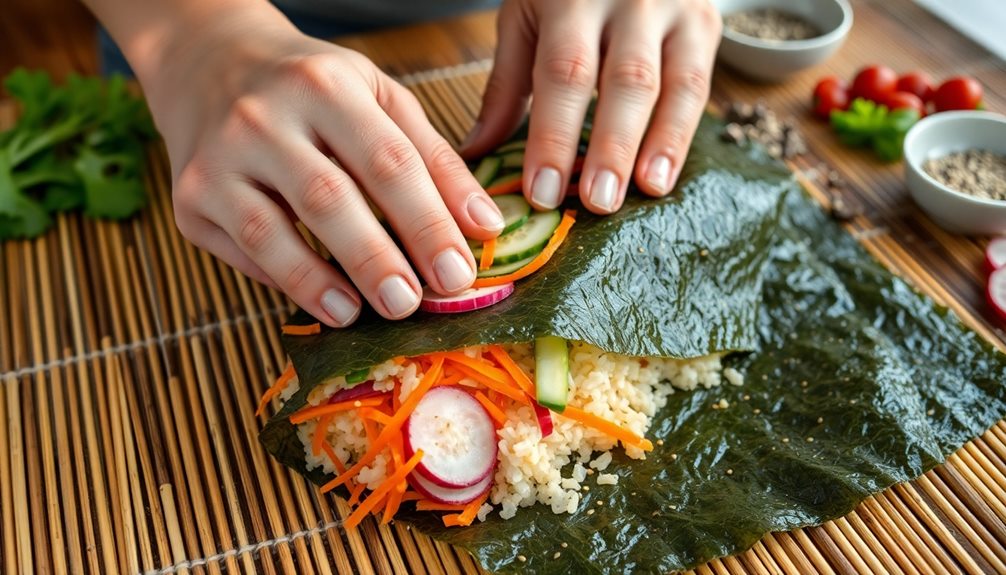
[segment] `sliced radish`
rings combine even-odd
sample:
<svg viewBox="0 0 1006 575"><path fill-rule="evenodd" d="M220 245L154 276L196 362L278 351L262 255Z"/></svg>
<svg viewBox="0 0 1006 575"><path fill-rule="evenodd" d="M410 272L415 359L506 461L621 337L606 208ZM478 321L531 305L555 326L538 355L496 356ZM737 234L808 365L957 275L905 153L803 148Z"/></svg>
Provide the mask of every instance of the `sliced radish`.
<svg viewBox="0 0 1006 575"><path fill-rule="evenodd" d="M428 286L424 287L423 295L420 305L422 310L434 313L461 313L489 307L501 301L513 293L515 285L511 282L503 285L480 288L473 288L452 296L444 296L436 293Z"/></svg>
<svg viewBox="0 0 1006 575"><path fill-rule="evenodd" d="M476 499L485 493L492 485L493 477L491 473L475 485L459 488L450 488L437 485L413 471L408 478L410 485L426 498L439 503L458 505L466 504Z"/></svg>
<svg viewBox="0 0 1006 575"><path fill-rule="evenodd" d="M1006 265L1006 237L996 237L990 241L985 251L985 260L987 271L990 273Z"/></svg>
<svg viewBox="0 0 1006 575"><path fill-rule="evenodd" d="M1002 320L1006 320L1006 268L1000 268L992 273L989 278L987 286L987 296L990 303Z"/></svg>
<svg viewBox="0 0 1006 575"><path fill-rule="evenodd" d="M349 388L342 389L334 393L329 399L329 403L337 403L347 401L363 399L380 396L391 392L375 390L373 381L368 381Z"/></svg>
<svg viewBox="0 0 1006 575"><path fill-rule="evenodd" d="M542 438L549 436L553 430L553 421L548 408L546 408L535 402L534 405L534 409L540 429Z"/></svg>
<svg viewBox="0 0 1006 575"><path fill-rule="evenodd" d="M470 394L455 387L444 386L431 389L419 402L405 424L404 445L406 459L419 449L423 450L424 456L413 472L431 483L445 488L465 488L478 484L491 474L497 459L496 429L493 421L483 406Z"/></svg>

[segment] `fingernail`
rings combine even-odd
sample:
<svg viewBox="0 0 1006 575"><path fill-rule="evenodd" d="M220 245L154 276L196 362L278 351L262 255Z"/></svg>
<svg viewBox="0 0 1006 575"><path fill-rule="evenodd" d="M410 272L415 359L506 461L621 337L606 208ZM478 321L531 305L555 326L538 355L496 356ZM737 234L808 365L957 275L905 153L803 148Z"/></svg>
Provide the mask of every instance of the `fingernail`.
<svg viewBox="0 0 1006 575"><path fill-rule="evenodd" d="M468 262L456 248L449 248L439 253L434 259L433 263L434 271L442 287L448 291L455 291L470 286L475 278L475 272Z"/></svg>
<svg viewBox="0 0 1006 575"><path fill-rule="evenodd" d="M560 196L561 190L561 176L558 170L548 167L539 170L532 184L532 200L541 207L551 209L558 206L561 200Z"/></svg>
<svg viewBox="0 0 1006 575"><path fill-rule="evenodd" d="M386 278L381 282L378 288L379 297L387 312L395 319L406 316L417 305L419 297L406 280L402 276L394 275Z"/></svg>
<svg viewBox="0 0 1006 575"><path fill-rule="evenodd" d="M671 182L671 162L669 158L662 155L654 157L650 162L647 172L646 178L648 183L659 192L664 195L670 192Z"/></svg>
<svg viewBox="0 0 1006 575"><path fill-rule="evenodd" d="M482 122L476 122L473 126L468 134L459 146L459 150L464 150L468 148L476 139L481 131L482 127Z"/></svg>
<svg viewBox="0 0 1006 575"><path fill-rule="evenodd" d="M346 292L340 289L332 288L324 292L321 299L321 304L324 310L328 313L338 326L344 326L348 325L354 321L360 312L360 306L358 302Z"/></svg>
<svg viewBox="0 0 1006 575"><path fill-rule="evenodd" d="M614 206L618 195L619 183L617 175L609 170L601 170L594 178L592 187L590 191L589 199L594 206L603 210L610 211Z"/></svg>
<svg viewBox="0 0 1006 575"><path fill-rule="evenodd" d="M474 194L469 199L467 205L467 212L474 222L482 228L491 232L499 232L505 227L505 221L497 205L490 199L482 195Z"/></svg>

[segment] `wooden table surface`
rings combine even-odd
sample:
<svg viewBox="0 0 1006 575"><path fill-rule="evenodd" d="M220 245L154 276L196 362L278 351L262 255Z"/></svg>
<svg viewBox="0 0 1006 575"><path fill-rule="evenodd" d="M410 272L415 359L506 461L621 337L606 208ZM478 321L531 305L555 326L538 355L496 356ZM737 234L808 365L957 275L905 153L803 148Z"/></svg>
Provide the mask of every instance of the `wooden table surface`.
<svg viewBox="0 0 1006 575"><path fill-rule="evenodd" d="M937 79L967 72L985 84L987 109L1006 112L1006 64L907 0L854 0L856 23L845 46L828 62L778 85L756 85L719 66L715 72L712 101L720 109L733 101L764 100L771 109L798 122L807 137L810 153L790 163L813 195L827 205L831 198L813 178L814 173L836 168L848 183L840 192L846 201L863 206L863 214L845 225L869 251L894 271L958 313L965 322L1002 349L1006 346L1006 334L985 303L981 262L986 238L965 238L946 233L920 212L907 195L900 164L881 164L865 152L846 149L837 143L827 126L810 118L808 107L810 89L820 76L832 73L848 78L862 65L881 61L900 71L922 69ZM1006 424L1000 424L914 484L898 486L868 501L849 517L815 528L771 536L747 553L698 568L699 573L783 572L993 572L1006 567L1006 487ZM15 0L4 7L0 25L0 75L17 65L47 68L59 78L70 72L94 73L96 69L94 23L73 0ZM494 14L482 13L451 20L338 39L338 43L362 51L389 73L415 81L428 77L415 73L479 62L473 69L482 70L495 45ZM260 563L247 563L244 571L301 572L309 554L304 542L312 542L323 532L289 518L286 532L283 521L266 514L274 524L263 526L253 517L245 541L242 521L232 522L238 533L234 550L228 536L214 541L207 525L182 526L183 542L161 533L156 545L174 548L175 544L190 550L198 540L203 554L196 556L225 562L255 554L261 549L278 549L278 568L272 565L269 552L261 551ZM425 570L432 572L466 572L471 560L446 558L444 548L436 547L442 562L427 561L433 547L417 538L413 547L402 547L403 556L361 556L378 534L365 532L364 539L347 539L351 556L336 554L338 536L328 531L329 552L319 551L318 572L374 565L378 572ZM5 553L0 569L18 564L12 557L12 532L17 533L21 568L34 547L35 565L41 572L60 571L62 554L50 562L45 559L47 540L57 541L58 520L45 527L46 508L38 497L31 496L31 512L12 520L6 512L0 524ZM27 377L47 370L23 365L0 348L0 373L7 371L7 404L0 396L0 422L7 411L25 420L28 447L37 448L52 430L31 428L31 409L21 413L18 407L33 398L42 410L46 387L31 391ZM120 239L173 237L164 226L171 208L159 200L147 221L120 228L102 227L87 233L106 250L118 254ZM12 244L0 257L13 270L16 262L59 255L58 249L41 242ZM12 450L7 458L0 458L0 471L8 459L28 468L29 485L40 487L49 471ZM110 554L99 558L90 545L81 560L95 572L108 572L95 566L113 564L119 559ZM325 506L315 508L300 482L288 483L305 510L317 509L323 518L331 518ZM20 321L21 309L0 299L0 335L6 334L5 317ZM81 225L70 219L50 236L65 243ZM437 124L456 140L466 128L457 122ZM142 242L128 245L122 259L129 265L143 247ZM174 272L165 266L153 281L171 284ZM158 497L138 498L137 513L149 508ZM223 509L219 495L208 489L211 510ZM116 535L107 517L97 539ZM225 369L209 340L213 370ZM180 303L149 300L166 312ZM0 440L20 440L10 419L10 437L0 434ZM181 561L164 573L183 571L191 564ZM248 289L260 296L260 288L238 283L241 295ZM80 553L67 543L70 566ZM190 565L207 565L213 573L213 561L199 558ZM199 326L169 326L185 334ZM214 445L228 453L222 439L213 435ZM337 556L342 563L324 566L328 556ZM140 540L140 549L150 555L150 544ZM85 529L83 539L93 542L95 534ZM190 445L200 448L208 441L204 437ZM199 265L208 270L215 264L203 259ZM8 302L22 297L11 288ZM437 97L449 97L449 90L440 88ZM187 258L199 257L174 245ZM148 329L129 325L128 333ZM267 465L252 457L250 465ZM0 456L9 444L0 441ZM140 315L148 304L139 300ZM289 506L291 492L282 492ZM113 344L123 344L116 332ZM295 547L293 560L286 546ZM120 381L126 397L130 388ZM228 502L238 495L227 491ZM116 259L110 266L126 265ZM113 327L123 319L111 318ZM194 410L193 424L201 414ZM182 372L183 382L192 375Z"/></svg>

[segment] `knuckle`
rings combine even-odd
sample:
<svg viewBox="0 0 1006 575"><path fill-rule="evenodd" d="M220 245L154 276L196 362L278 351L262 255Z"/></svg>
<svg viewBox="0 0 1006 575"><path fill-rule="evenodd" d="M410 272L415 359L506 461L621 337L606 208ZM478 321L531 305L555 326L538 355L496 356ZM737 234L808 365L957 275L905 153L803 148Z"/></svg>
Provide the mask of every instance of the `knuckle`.
<svg viewBox="0 0 1006 575"><path fill-rule="evenodd" d="M272 213L267 209L259 207L247 209L242 216L238 234L238 238L244 248L251 253L261 253L267 250L270 244L279 232L279 226Z"/></svg>
<svg viewBox="0 0 1006 575"><path fill-rule="evenodd" d="M672 72L670 82L682 97L690 101L691 106L703 106L709 95L710 85L709 72L703 68L695 67L687 67Z"/></svg>
<svg viewBox="0 0 1006 575"><path fill-rule="evenodd" d="M591 51L586 44L574 42L555 50L543 61L543 71L547 79L553 83L563 87L578 89L590 89L594 87L594 69Z"/></svg>
<svg viewBox="0 0 1006 575"><path fill-rule="evenodd" d="M295 263L286 273L282 284L284 292L291 293L295 293L300 291L311 283L311 279L318 270L318 266L313 262L306 260L302 260Z"/></svg>
<svg viewBox="0 0 1006 575"><path fill-rule="evenodd" d="M394 137L380 137L375 139L368 152L367 157L366 172L379 184L386 184L396 180L404 174L412 174L418 169L419 163L413 146L406 140Z"/></svg>
<svg viewBox="0 0 1006 575"><path fill-rule="evenodd" d="M629 135L622 132L610 132L606 134L598 134L599 138L597 144L604 157L612 158L619 162L630 162L636 157L638 149L638 143Z"/></svg>
<svg viewBox="0 0 1006 575"><path fill-rule="evenodd" d="M228 132L238 137L247 136L261 136L269 132L271 123L268 105L258 97L251 95L245 95L237 98L231 105Z"/></svg>
<svg viewBox="0 0 1006 575"><path fill-rule="evenodd" d="M467 168L454 149L445 141L441 141L435 144L429 155L428 167L431 174L437 174L444 178L450 178L452 179L463 178L467 172Z"/></svg>
<svg viewBox="0 0 1006 575"><path fill-rule="evenodd" d="M310 177L304 189L301 201L305 212L313 215L322 217L337 213L345 206L352 192L351 186L348 180L335 173L329 172L323 172Z"/></svg>
<svg viewBox="0 0 1006 575"><path fill-rule="evenodd" d="M659 90L659 76L656 64L649 58L642 56L630 56L614 64L609 73L609 80L613 86L624 91L649 96L655 95Z"/></svg>
<svg viewBox="0 0 1006 575"><path fill-rule="evenodd" d="M202 191L205 186L206 178L200 169L193 164L189 163L179 174L173 187L173 196L176 213L178 209L187 210L195 210L201 202Z"/></svg>
<svg viewBox="0 0 1006 575"><path fill-rule="evenodd" d="M698 18L705 27L709 31L710 35L717 35L721 32L722 24L722 18L718 9L713 2L707 1L699 1L696 9L692 12L696 18Z"/></svg>
<svg viewBox="0 0 1006 575"><path fill-rule="evenodd" d="M375 268L387 267L388 263L395 260L392 244L380 237L363 237L354 242L346 257L348 261L343 262L349 275L359 278L362 275L371 275L371 271Z"/></svg>
<svg viewBox="0 0 1006 575"><path fill-rule="evenodd" d="M434 245L438 239L451 236L453 230L456 229L456 225L452 219L436 212L430 211L417 217L411 234L414 245Z"/></svg>

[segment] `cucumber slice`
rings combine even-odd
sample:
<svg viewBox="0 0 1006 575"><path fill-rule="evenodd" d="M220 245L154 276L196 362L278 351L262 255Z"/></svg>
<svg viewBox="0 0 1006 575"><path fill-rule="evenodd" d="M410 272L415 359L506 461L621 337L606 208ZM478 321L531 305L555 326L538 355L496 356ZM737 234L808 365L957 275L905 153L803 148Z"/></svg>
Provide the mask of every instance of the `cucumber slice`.
<svg viewBox="0 0 1006 575"><path fill-rule="evenodd" d="M493 263L498 265L515 262L535 255L542 250L549 240L561 221L561 214L557 209L545 212L538 212L530 215L526 223L509 233L498 237L494 254ZM480 259L482 251L481 242L475 248L470 241L468 246L473 247L473 254L476 260Z"/></svg>
<svg viewBox="0 0 1006 575"><path fill-rule="evenodd" d="M502 168L515 168L519 169L523 167L524 159L524 150L520 150L507 153L502 156Z"/></svg>
<svg viewBox="0 0 1006 575"><path fill-rule="evenodd" d="M473 174L477 181L485 188L496 176L503 164L503 159L496 156L490 156L482 159L474 171Z"/></svg>
<svg viewBox="0 0 1006 575"><path fill-rule="evenodd" d="M561 413L566 408L569 386L568 351L566 340L553 336L546 336L535 339L535 382L537 403L553 411Z"/></svg>
<svg viewBox="0 0 1006 575"><path fill-rule="evenodd" d="M352 371L345 375L345 379L347 384L354 384L361 383L367 380L369 376L370 372L370 368L363 368L363 369Z"/></svg>
<svg viewBox="0 0 1006 575"><path fill-rule="evenodd" d="M516 151L521 151L525 150L526 146L526 140L519 140L510 142L501 146L495 150L495 154L499 154L498 155Z"/></svg>
<svg viewBox="0 0 1006 575"><path fill-rule="evenodd" d="M507 275L521 269L533 260L537 254L536 254L524 259L511 263L494 265L485 270L478 271L477 276L481 278Z"/></svg>
<svg viewBox="0 0 1006 575"><path fill-rule="evenodd" d="M521 194L506 194L493 197L492 198L500 210L504 218L505 226L500 235L506 234L515 230L526 223L531 213L532 209Z"/></svg>

